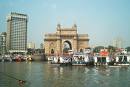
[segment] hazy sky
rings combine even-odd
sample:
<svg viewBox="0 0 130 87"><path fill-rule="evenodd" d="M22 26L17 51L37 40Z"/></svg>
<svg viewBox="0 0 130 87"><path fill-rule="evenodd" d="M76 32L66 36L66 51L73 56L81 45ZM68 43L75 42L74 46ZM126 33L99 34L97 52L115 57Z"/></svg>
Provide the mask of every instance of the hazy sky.
<svg viewBox="0 0 130 87"><path fill-rule="evenodd" d="M104 46L111 44L114 39L119 38L123 41L123 46L125 47L129 45L130 47L130 0L0 0L0 32L6 31L6 16L11 12L25 13L29 16L28 27L28 42L35 42L38 48L40 46L39 44L43 42L45 32L46 33L51 33L56 32L56 27L57 23L62 23L60 24L64 27L72 27L74 23L76 23L78 27L78 33L85 33L89 35L90 41L90 45L106 45Z"/></svg>

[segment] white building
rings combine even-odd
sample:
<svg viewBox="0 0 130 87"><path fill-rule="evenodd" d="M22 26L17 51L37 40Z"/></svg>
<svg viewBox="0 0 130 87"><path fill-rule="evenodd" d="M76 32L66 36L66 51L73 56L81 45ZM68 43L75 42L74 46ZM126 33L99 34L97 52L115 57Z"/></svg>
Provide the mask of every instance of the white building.
<svg viewBox="0 0 130 87"><path fill-rule="evenodd" d="M122 46L123 42L121 38L116 38L115 40L114 38L112 45L113 43L113 46L118 48L122 48Z"/></svg>
<svg viewBox="0 0 130 87"><path fill-rule="evenodd" d="M34 49L35 49L35 43L31 42L30 42L28 43L27 44L27 48Z"/></svg>

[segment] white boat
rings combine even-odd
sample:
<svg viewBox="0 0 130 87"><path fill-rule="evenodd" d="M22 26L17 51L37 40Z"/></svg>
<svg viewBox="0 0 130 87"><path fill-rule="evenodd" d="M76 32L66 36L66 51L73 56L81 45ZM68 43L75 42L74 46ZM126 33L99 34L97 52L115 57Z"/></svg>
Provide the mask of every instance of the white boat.
<svg viewBox="0 0 130 87"><path fill-rule="evenodd" d="M108 65L110 61L111 62L110 58L108 57L110 56L94 56L94 64L97 65Z"/></svg>
<svg viewBox="0 0 130 87"><path fill-rule="evenodd" d="M59 58L60 57L54 56L52 61L51 62L52 65L58 65L59 66L60 65Z"/></svg>
<svg viewBox="0 0 130 87"><path fill-rule="evenodd" d="M2 58L2 62L12 62L12 58L11 55L6 55L2 56L3 60Z"/></svg>
<svg viewBox="0 0 130 87"><path fill-rule="evenodd" d="M86 64L90 61L89 60L88 56L83 53L75 53L73 56L72 61L72 65L88 65Z"/></svg>
<svg viewBox="0 0 130 87"><path fill-rule="evenodd" d="M54 57L55 56L49 56L48 59L48 61L53 61Z"/></svg>
<svg viewBox="0 0 130 87"><path fill-rule="evenodd" d="M53 61L52 59L51 64L55 64L64 65L71 65L71 58L66 56L67 57L59 56L54 56Z"/></svg>
<svg viewBox="0 0 130 87"><path fill-rule="evenodd" d="M108 49L103 48L105 49L101 49L99 53L94 56L94 64L97 65L108 65L111 61L109 55Z"/></svg>
<svg viewBox="0 0 130 87"><path fill-rule="evenodd" d="M116 55L116 60L114 64L115 65L123 66L127 66L130 65L130 56L128 55L118 55L117 57Z"/></svg>
<svg viewBox="0 0 130 87"><path fill-rule="evenodd" d="M2 56L0 58L0 62L4 62L4 60Z"/></svg>

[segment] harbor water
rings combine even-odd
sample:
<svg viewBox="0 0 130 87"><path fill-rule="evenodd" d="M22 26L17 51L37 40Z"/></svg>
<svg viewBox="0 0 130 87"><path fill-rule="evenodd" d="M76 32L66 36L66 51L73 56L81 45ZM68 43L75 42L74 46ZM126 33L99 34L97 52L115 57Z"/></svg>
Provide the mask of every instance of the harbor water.
<svg viewBox="0 0 130 87"><path fill-rule="evenodd" d="M114 67L102 66L98 67L94 66L95 67L85 66L58 66L60 65L51 64L48 62L0 62L0 87L130 87L130 68L129 66L125 67ZM26 82L20 85L19 80L23 80Z"/></svg>

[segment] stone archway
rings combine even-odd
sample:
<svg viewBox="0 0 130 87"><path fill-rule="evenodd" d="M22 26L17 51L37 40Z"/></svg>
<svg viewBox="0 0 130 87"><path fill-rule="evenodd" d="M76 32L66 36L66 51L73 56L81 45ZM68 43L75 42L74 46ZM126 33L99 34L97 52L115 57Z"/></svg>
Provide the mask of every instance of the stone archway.
<svg viewBox="0 0 130 87"><path fill-rule="evenodd" d="M83 51L82 47L79 52L83 52Z"/></svg>
<svg viewBox="0 0 130 87"><path fill-rule="evenodd" d="M77 30L77 26L75 24L71 27L68 28L62 27L61 26L59 23L57 26L57 31L54 33L49 33L45 34L44 43L45 50L45 54L47 54L47 55L51 53L53 53L57 55L58 54L62 54L63 52L64 47L64 43L66 43L65 46L66 46L66 50L71 50L76 52L80 51L80 48L84 49L89 47L89 41L88 34L78 34ZM49 43L51 43L52 41L53 45Z"/></svg>
<svg viewBox="0 0 130 87"><path fill-rule="evenodd" d="M54 54L54 49L51 49L51 54Z"/></svg>
<svg viewBox="0 0 130 87"><path fill-rule="evenodd" d="M68 50L72 50L72 45L70 41L67 40L63 42L63 53L68 53Z"/></svg>
<svg viewBox="0 0 130 87"><path fill-rule="evenodd" d="M54 55L55 51L55 46L53 42L50 43L49 53L50 55Z"/></svg>

